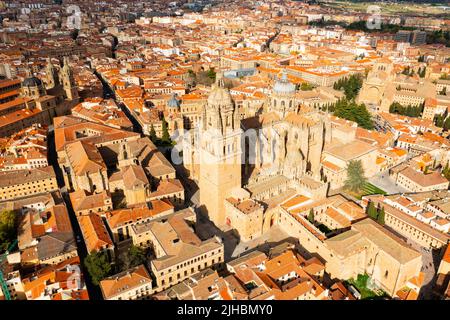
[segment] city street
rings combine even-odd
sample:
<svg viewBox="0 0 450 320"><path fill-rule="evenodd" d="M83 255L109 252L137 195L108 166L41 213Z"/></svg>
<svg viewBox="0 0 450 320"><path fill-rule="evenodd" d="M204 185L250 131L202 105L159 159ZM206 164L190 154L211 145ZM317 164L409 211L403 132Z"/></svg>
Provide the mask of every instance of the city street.
<svg viewBox="0 0 450 320"><path fill-rule="evenodd" d="M48 136L48 157L49 165L53 166L56 176L58 185L64 201L66 205L74 234L76 240L78 255L80 259L80 267L83 273L90 299L97 300L102 300L102 295L99 287L93 284L83 262L87 255L87 249L74 211L64 182L63 174L58 164L54 138L54 131L50 130Z"/></svg>

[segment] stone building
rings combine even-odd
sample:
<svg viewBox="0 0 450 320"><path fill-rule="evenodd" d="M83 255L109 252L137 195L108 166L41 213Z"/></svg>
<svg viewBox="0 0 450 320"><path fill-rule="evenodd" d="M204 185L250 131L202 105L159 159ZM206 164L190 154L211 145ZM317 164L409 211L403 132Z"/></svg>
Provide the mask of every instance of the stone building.
<svg viewBox="0 0 450 320"><path fill-rule="evenodd" d="M100 282L100 286L103 297L106 300L137 300L150 299L150 295L153 293L152 282L152 278L143 264L130 269L105 279Z"/></svg>
<svg viewBox="0 0 450 320"><path fill-rule="evenodd" d="M55 172L52 167L45 167L41 168L37 168L29 170L20 170L0 172L0 201L5 200L11 200L25 197L37 194L50 192L58 189Z"/></svg>
<svg viewBox="0 0 450 320"><path fill-rule="evenodd" d="M131 235L133 239L133 243L140 246L151 247L156 257L150 263L152 272L156 279L155 291L159 292L173 285L181 282L190 276L204 269L211 267L220 267L224 260L224 247L222 242L217 236L203 241L198 237L194 231L196 223L196 216L193 209L189 208L143 222L135 224L131 227Z"/></svg>
<svg viewBox="0 0 450 320"><path fill-rule="evenodd" d="M45 84L42 80L28 72L28 76L21 84L19 96L10 101L0 104L2 120L0 124L0 136L7 136L13 133L21 130L35 123L50 125L54 117L61 116L69 113L70 109L79 102L78 92L68 59L66 57L62 67L58 66L54 66L50 60L48 60L46 71L46 77ZM13 86L8 90L15 90Z"/></svg>

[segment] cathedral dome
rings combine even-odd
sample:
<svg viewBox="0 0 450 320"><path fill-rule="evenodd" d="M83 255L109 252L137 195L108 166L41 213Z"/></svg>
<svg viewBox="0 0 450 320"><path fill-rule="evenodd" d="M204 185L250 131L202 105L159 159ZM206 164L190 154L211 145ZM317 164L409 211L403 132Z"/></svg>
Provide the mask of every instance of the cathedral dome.
<svg viewBox="0 0 450 320"><path fill-rule="evenodd" d="M281 95L294 94L295 92L295 85L290 82L289 81L285 72L283 72L282 78L277 81L276 82L273 88L273 92L276 94L283 94Z"/></svg>
<svg viewBox="0 0 450 320"><path fill-rule="evenodd" d="M29 87L37 87L42 85L42 81L36 77L33 76L33 77L26 78L22 83L22 86Z"/></svg>
<svg viewBox="0 0 450 320"><path fill-rule="evenodd" d="M219 105L232 104L232 99L230 94L228 90L222 87L218 86L214 86L213 90L211 91L209 96L208 99L208 104L211 105Z"/></svg>

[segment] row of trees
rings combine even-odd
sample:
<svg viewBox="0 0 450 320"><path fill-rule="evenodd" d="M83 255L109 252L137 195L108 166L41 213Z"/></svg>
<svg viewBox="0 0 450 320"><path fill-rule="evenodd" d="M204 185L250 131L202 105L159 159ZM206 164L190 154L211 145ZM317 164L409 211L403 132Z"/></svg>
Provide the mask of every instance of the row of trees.
<svg viewBox="0 0 450 320"><path fill-rule="evenodd" d="M355 99L359 92L362 86L363 82L363 77L359 74L354 74L349 77L343 78L334 83L333 88L336 90L342 90L345 94L347 100L351 100Z"/></svg>
<svg viewBox="0 0 450 320"><path fill-rule="evenodd" d="M442 128L447 131L450 130L450 118L448 115L447 109L443 114L436 114L434 118L434 124L438 127Z"/></svg>
<svg viewBox="0 0 450 320"><path fill-rule="evenodd" d="M89 274L94 285L99 285L100 281L116 273L127 270L134 267L145 263L147 259L146 253L145 249L132 245L127 252L126 252L117 259L117 263L116 268L113 268L109 260L107 253L103 251L101 252L93 252L87 256L84 260L84 264Z"/></svg>
<svg viewBox="0 0 450 320"><path fill-rule="evenodd" d="M374 203L371 201L370 201L366 209L366 213L367 213L369 217L378 222L379 224L384 225L385 223L385 210L383 206L375 207Z"/></svg>
<svg viewBox="0 0 450 320"><path fill-rule="evenodd" d="M418 72L418 74L420 78L424 78L426 74L426 67L419 67Z"/></svg>
<svg viewBox="0 0 450 320"><path fill-rule="evenodd" d="M6 251L12 243L16 240L17 236L17 216L15 212L11 210L7 210L0 212L0 252Z"/></svg>
<svg viewBox="0 0 450 320"><path fill-rule="evenodd" d="M406 106L406 107L397 102L393 102L390 106L389 108L389 112L391 113L412 117L419 117L422 115L424 108L424 104L422 104L418 106L414 106L410 105Z"/></svg>
<svg viewBox="0 0 450 320"><path fill-rule="evenodd" d="M438 30L431 32L427 33L427 43L430 44L436 43L443 44L448 47L450 47L450 31L444 31L441 29L442 30Z"/></svg>

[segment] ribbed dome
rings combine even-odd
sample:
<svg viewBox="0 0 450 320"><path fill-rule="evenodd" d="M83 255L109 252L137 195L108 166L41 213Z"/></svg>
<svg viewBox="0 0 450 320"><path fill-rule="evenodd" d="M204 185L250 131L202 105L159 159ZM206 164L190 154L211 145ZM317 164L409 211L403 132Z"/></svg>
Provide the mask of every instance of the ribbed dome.
<svg viewBox="0 0 450 320"><path fill-rule="evenodd" d="M178 109L179 105L180 107L180 102L177 98L177 95L175 94L174 93L168 102L167 105L170 108L174 108Z"/></svg>
<svg viewBox="0 0 450 320"><path fill-rule="evenodd" d="M31 87L35 87L40 86L42 85L42 81L36 77L28 77L30 78L26 78L22 83L22 86Z"/></svg>
<svg viewBox="0 0 450 320"><path fill-rule="evenodd" d="M232 99L230 94L228 90L219 86L214 86L213 90L211 91L209 96L208 99L208 104L211 105L219 105L232 104Z"/></svg>
<svg viewBox="0 0 450 320"><path fill-rule="evenodd" d="M290 94L294 94L295 92L295 85L288 81L287 74L284 72L282 76L282 78L277 81L276 82L273 88L273 92L277 94L284 94L282 95Z"/></svg>

